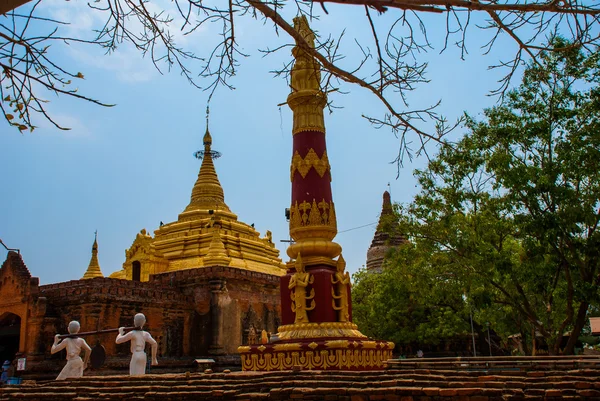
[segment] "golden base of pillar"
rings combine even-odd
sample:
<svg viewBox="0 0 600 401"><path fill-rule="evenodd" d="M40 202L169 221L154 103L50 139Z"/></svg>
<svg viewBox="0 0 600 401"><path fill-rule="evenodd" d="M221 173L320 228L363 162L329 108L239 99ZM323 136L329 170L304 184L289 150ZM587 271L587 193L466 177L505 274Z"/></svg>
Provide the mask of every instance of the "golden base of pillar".
<svg viewBox="0 0 600 401"><path fill-rule="evenodd" d="M248 371L295 370L380 370L385 368L387 360L391 358L394 347L394 343L386 341L370 340L358 330L357 326L351 322L326 322L324 323L312 323L292 324L279 327L276 342L238 347L242 362L242 370Z"/></svg>
<svg viewBox="0 0 600 401"><path fill-rule="evenodd" d="M238 347L244 371L301 370L381 370L387 368L387 361L391 359L394 343L386 341L365 340L358 338L336 339L329 340L316 338L290 342L280 342L258 345L242 346Z"/></svg>
<svg viewBox="0 0 600 401"><path fill-rule="evenodd" d="M331 340L322 340L308 341L306 339L300 342L291 342L237 347L242 359L242 370L247 371L292 370L298 369L303 370L381 370L386 368L387 360L391 359L394 343L387 341L367 341L359 339Z"/></svg>

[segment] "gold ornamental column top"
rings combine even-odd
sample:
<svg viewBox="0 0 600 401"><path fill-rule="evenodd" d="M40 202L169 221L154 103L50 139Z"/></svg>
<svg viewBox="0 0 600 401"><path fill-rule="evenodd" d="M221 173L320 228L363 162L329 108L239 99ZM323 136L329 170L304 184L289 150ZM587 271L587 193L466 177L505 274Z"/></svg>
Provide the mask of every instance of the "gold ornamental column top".
<svg viewBox="0 0 600 401"><path fill-rule="evenodd" d="M207 127L203 140L204 150L195 153L197 158L202 158L202 163L199 172L197 180L192 190L191 199L190 203L183 212L202 210L212 210L217 209L230 211L229 207L225 204L224 197L224 192L219 180L213 164L213 158L219 157L221 153L211 150L212 138Z"/></svg>
<svg viewBox="0 0 600 401"><path fill-rule="evenodd" d="M323 110L327 102L326 95L322 92L320 84L321 78L320 65L318 61L311 55L296 40L296 45L292 51L295 61L291 71L291 92L287 99L287 103L293 112L293 126L292 133L294 134L304 131L316 131L325 133ZM301 35L309 47L315 49L315 36L313 31L309 27L307 19L305 15L294 18L294 27Z"/></svg>

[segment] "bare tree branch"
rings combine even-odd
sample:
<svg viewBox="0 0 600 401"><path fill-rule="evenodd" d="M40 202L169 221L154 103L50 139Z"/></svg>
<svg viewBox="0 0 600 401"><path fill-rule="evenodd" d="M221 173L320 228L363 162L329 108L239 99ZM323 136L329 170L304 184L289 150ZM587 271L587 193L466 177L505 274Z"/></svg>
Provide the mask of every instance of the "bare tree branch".
<svg viewBox="0 0 600 401"><path fill-rule="evenodd" d="M428 106L411 106L411 94L429 81L426 77L427 63L419 61L421 54L434 48L427 31L428 25L423 15L446 14L445 32L440 36L441 52L454 43L460 50L461 58L468 56L467 38L475 32L490 33L483 50L489 54L500 37L509 38L515 46L512 57L489 67L504 69L499 88L491 93L503 96L525 60L536 60L540 52L549 50L547 41L555 35L564 35L571 45L591 50L598 46L600 5L592 0L533 0L529 1L493 0L231 0L225 2L201 0L171 0L174 8L171 16L159 0L97 0L87 4L103 21L91 39L70 37L58 33L57 29L69 21L55 21L35 12L41 0L29 3L25 0L4 0L0 6L0 93L3 99L0 103L5 118L20 131L34 128L32 117L38 112L58 126L44 108L47 103L39 91L43 88L56 94L70 96L100 104L97 100L77 94L72 82L84 75L59 65L50 59L49 46L53 43L84 43L100 46L111 53L120 45L127 42L149 58L160 72L176 69L194 86L210 92L209 100L219 87L234 89L233 80L242 59L249 55L240 50L235 26L242 17L269 22L284 42L271 49L257 49L266 55L291 47L296 42L321 65L322 89L325 94L344 93L342 85L357 86L370 92L383 107L380 116L363 116L376 127L390 129L399 139L399 154L395 161L400 167L404 158L427 153L427 143L446 144L445 135L460 125L461 117L453 124L437 112L439 101L435 100ZM332 15L340 6L365 8L364 22L371 34L363 38L352 38L360 53L352 58L341 54L344 33L317 33L318 46L311 49L293 27L287 15L302 14L316 21L321 13ZM192 35L206 27L210 28L214 40L209 50L197 55L176 43L177 35ZM291 62L273 73L288 79ZM35 35L29 33L32 21L36 24ZM46 35L40 35L40 26L49 28ZM327 107L336 108L330 98ZM326 8L326 3L339 6ZM20 6L18 14L13 10Z"/></svg>

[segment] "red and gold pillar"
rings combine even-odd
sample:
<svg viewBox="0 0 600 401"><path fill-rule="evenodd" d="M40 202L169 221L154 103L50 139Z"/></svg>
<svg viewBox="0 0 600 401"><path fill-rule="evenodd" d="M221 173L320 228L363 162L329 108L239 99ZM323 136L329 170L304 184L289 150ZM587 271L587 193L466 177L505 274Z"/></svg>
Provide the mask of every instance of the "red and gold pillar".
<svg viewBox="0 0 600 401"><path fill-rule="evenodd" d="M300 254L307 272L312 276L312 284L307 287L308 295L314 289L314 308L308 311L308 322L336 322L336 313L332 306L331 279L336 270L336 261L332 259L341 254L341 247L332 241L338 232L334 205L331 190L331 171L327 153L323 110L327 101L325 94L321 91L319 66L315 59L299 46L295 46L292 52L296 60L291 73L291 82L292 92L286 101L293 112L293 145L290 175L292 186L292 196L290 208L290 236L295 242L288 248L287 253L293 259L297 259ZM287 275L282 277L281 283L282 311L282 323L286 325L295 323L295 314L292 309L293 290L289 289L289 282L296 270L292 262ZM306 18L295 18L295 27L310 46L314 47L314 33L309 29Z"/></svg>
<svg viewBox="0 0 600 401"><path fill-rule="evenodd" d="M386 341L369 341L352 322L351 309L350 276L346 271L341 246L333 241L337 233L336 213L331 190L331 169L327 153L323 110L328 101L320 86L320 65L306 50L306 46L314 48L314 33L310 30L306 17L294 18L294 28L303 36L305 43L297 44L292 51L295 61L291 74L292 93L288 96L287 102L293 112L293 145L290 175L292 190L290 210L290 235L294 242L287 248L287 253L293 261L289 262L287 274L280 279L282 323L278 330L276 341L268 344L239 347L243 370L284 370L299 367L303 369L366 370L382 369L390 357L394 344Z"/></svg>

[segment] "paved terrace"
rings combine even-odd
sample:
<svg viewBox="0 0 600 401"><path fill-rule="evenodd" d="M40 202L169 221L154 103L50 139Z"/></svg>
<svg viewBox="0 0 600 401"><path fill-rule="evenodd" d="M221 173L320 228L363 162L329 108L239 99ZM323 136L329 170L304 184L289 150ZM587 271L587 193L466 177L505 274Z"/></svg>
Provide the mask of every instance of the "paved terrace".
<svg viewBox="0 0 600 401"><path fill-rule="evenodd" d="M6 386L0 389L0 400L79 401L154 400L158 401L235 400L285 400L372 401L379 400L402 401L456 400L465 401L543 400L600 400L600 371L598 358L554 358L554 363L565 364L568 360L571 368L558 368L550 363L552 358L529 358L517 360L518 364L503 363L496 367L489 367L495 360L487 358L488 368L480 364L479 358L453 359L429 361L425 360L391 361L389 369L379 372L340 372L332 371L207 373L151 375L134 378L126 376L90 376L67 382L27 382L19 386ZM454 369L409 367L406 363L436 363L458 363L464 365Z"/></svg>

